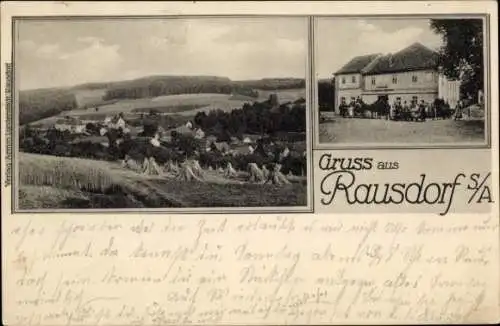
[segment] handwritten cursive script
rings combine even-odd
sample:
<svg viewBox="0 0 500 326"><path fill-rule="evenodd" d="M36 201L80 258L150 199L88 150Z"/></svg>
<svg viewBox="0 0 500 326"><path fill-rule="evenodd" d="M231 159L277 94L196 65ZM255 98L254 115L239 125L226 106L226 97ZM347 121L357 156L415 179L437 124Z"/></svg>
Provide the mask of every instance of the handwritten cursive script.
<svg viewBox="0 0 500 326"><path fill-rule="evenodd" d="M486 320L498 311L497 287L491 286L498 272L498 247L494 239L498 232L498 219L490 218L458 219L436 218L413 220L363 217L346 219L334 218L278 216L274 217L239 217L209 218L199 220L176 217L152 217L148 219L88 219L85 223L60 218L49 224L39 219L19 219L6 232L9 248L5 249L7 265L5 293L7 323L15 325L156 325L243 323L282 323L295 324L385 322L395 323L412 322L478 322Z"/></svg>

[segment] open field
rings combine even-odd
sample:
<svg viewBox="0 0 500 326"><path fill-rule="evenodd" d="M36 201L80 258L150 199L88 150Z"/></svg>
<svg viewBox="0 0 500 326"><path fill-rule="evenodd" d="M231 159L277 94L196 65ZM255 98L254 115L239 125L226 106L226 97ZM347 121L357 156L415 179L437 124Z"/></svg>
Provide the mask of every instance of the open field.
<svg viewBox="0 0 500 326"><path fill-rule="evenodd" d="M156 109L160 112L164 113L188 115L194 115L197 111L214 109L231 110L242 107L247 101L235 100L230 99L231 95L223 94L182 94L178 95L171 95L152 98L119 100L113 103L99 106L98 113L93 109L77 109L63 112L58 115L34 122L33 124L44 126L54 124L56 120L62 117L67 116L77 117L85 120L100 116L103 118L108 115L114 115L122 112L125 114L138 114L142 112L149 112L149 109Z"/></svg>
<svg viewBox="0 0 500 326"><path fill-rule="evenodd" d="M417 143L427 144L444 143L485 143L485 124L484 120L460 120L456 121L452 119L440 120L429 120L422 122L393 121L382 119L360 119L358 118L350 119L335 117L319 124L319 143L355 144L378 143L396 144Z"/></svg>
<svg viewBox="0 0 500 326"><path fill-rule="evenodd" d="M79 90L75 91L75 95L78 106L92 106L101 104L103 101L102 99L106 92L106 89L91 89L93 90L81 89L83 90Z"/></svg>
<svg viewBox="0 0 500 326"><path fill-rule="evenodd" d="M206 112L218 109L228 112L240 108L246 103L267 100L270 94L274 93L278 94L280 102L294 101L301 97L305 98L305 89L291 89L289 90L263 91L259 91L259 97L255 99L245 96L222 94L184 94L160 96L154 98L130 99L115 101L111 103L99 106L99 110L97 113L93 108L83 109L77 109L69 111L64 111L57 115L33 122L34 125L45 127L53 125L57 120L65 116L77 117L86 120L91 120L97 117L101 119L108 115L114 115L122 112L125 114L134 114L147 113L150 109L154 109L163 114L175 114L187 117L193 116L197 113L202 111ZM84 98L86 93L88 97L96 96L101 90L84 90L77 92L82 92Z"/></svg>
<svg viewBox="0 0 500 326"><path fill-rule="evenodd" d="M171 95L152 98L131 99L121 100L111 104L99 106L99 113L116 114L121 112L126 113L132 112L134 110L141 109L145 110L166 107L172 107L174 111L176 106L190 106L194 105L201 106L208 106L212 104L227 103L233 101L229 100L230 95L222 94L183 94L179 95ZM79 116L84 116L89 113L95 113L95 110L73 110L65 113L66 115ZM238 100L232 105L236 106L240 104Z"/></svg>
<svg viewBox="0 0 500 326"><path fill-rule="evenodd" d="M139 208L143 207L156 208L181 207L229 207L233 206L256 207L285 206L306 206L306 179L298 177L290 184L279 186L248 183L244 181L227 179L218 171L205 171L205 181L180 181L172 175L153 176L141 174L122 168L118 162L108 162L74 158L69 158L23 153L19 153L19 178L20 182L19 197L19 209L48 208ZM240 172L244 180L246 172Z"/></svg>
<svg viewBox="0 0 500 326"><path fill-rule="evenodd" d="M64 115L64 111L74 110L70 115L87 115L86 109L98 106L106 107L107 114L130 111L137 108L143 109L161 107L166 111L177 104L169 102L176 97L182 97L198 96L211 93L225 97L230 100L245 101L260 100L268 95L271 89L284 94L294 94L293 88L300 88L305 89L305 80L297 78L266 78L258 80L232 81L228 77L206 76L187 76L155 75L129 80L80 84L70 87L61 87L23 90L19 92L19 118L20 124L32 123L57 115ZM261 96L255 99L247 97L262 89L267 91L259 91ZM216 105L211 101L201 103L195 103L197 109L201 105ZM151 99L156 97L160 103L156 104L151 103ZM224 101L221 109L228 110L233 108L226 108ZM118 107L111 105L119 101ZM174 111L178 112L182 110L175 107ZM290 98L281 96L285 101ZM79 112L78 108L85 108ZM167 103L163 102L166 96ZM123 99L132 99L127 102ZM195 112L185 114L195 114ZM185 102L181 104L190 104Z"/></svg>

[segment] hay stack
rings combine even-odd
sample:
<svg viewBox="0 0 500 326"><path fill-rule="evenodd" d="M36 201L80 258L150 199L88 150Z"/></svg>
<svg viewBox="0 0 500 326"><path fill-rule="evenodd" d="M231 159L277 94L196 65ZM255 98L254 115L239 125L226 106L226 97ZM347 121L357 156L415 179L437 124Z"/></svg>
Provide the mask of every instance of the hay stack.
<svg viewBox="0 0 500 326"><path fill-rule="evenodd" d="M275 164L268 178L265 183L269 182L276 185L290 184L290 182L283 174L280 170L281 170L281 164Z"/></svg>
<svg viewBox="0 0 500 326"><path fill-rule="evenodd" d="M149 159L147 158L144 159L143 166L143 173L149 175L162 175L162 172L160 168L156 162L154 158L155 157L150 157Z"/></svg>
<svg viewBox="0 0 500 326"><path fill-rule="evenodd" d="M193 170L192 166L189 162L185 162L181 165L179 173L177 178L184 181L191 181L195 180L198 181L202 181L202 180Z"/></svg>
<svg viewBox="0 0 500 326"><path fill-rule="evenodd" d="M191 160L186 162L188 163L186 164L190 165L191 169L194 174L200 178L203 178L204 176L204 172L200 165L199 161L197 160Z"/></svg>
<svg viewBox="0 0 500 326"><path fill-rule="evenodd" d="M264 176L264 179L267 180L269 178L270 172L267 168L266 165L263 165L262 171Z"/></svg>
<svg viewBox="0 0 500 326"><path fill-rule="evenodd" d="M256 163L250 163L248 164L249 182L263 182L267 179L264 178L264 174L260 168L258 167Z"/></svg>
<svg viewBox="0 0 500 326"><path fill-rule="evenodd" d="M164 166L164 171L168 173L177 174L179 171L179 166L171 160L169 160Z"/></svg>
<svg viewBox="0 0 500 326"><path fill-rule="evenodd" d="M231 163L229 161L227 164L226 170L224 172L224 177L231 178L236 177L237 175L237 173L235 169L233 168Z"/></svg>

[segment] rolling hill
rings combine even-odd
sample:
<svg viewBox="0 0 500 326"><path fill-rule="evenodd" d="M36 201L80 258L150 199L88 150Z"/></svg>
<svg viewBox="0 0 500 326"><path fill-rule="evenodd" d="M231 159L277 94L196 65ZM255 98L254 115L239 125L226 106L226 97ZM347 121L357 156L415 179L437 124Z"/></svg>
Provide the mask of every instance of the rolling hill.
<svg viewBox="0 0 500 326"><path fill-rule="evenodd" d="M225 99L221 103L210 100L198 100L188 104L197 106L191 110L193 114L201 109L220 106L224 109L233 106L237 106L251 99L262 99L262 95L271 90L284 90L288 94L305 87L305 79L283 78L242 81L231 81L228 77L205 76L150 76L133 80L101 83L87 83L71 87L42 89L21 91L19 95L19 108L21 125L54 116L67 111L83 113L88 112L87 109L99 106L99 110L116 111L117 106L126 111L134 110L146 110L153 108L170 111L191 111L189 110L169 109L169 106L178 105L170 103L176 101L172 99L183 94L192 94L196 97L203 98L202 94L209 94L212 99L218 96Z"/></svg>

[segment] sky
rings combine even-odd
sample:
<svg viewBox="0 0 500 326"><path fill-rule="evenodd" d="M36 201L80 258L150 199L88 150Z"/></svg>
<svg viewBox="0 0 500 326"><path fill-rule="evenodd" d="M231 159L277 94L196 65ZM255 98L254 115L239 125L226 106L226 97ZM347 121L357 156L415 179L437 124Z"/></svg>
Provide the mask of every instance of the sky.
<svg viewBox="0 0 500 326"><path fill-rule="evenodd" d="M134 19L31 21L19 21L16 31L16 71L20 90L39 88L69 86L84 83L124 80L153 75L210 75L228 77L234 80L255 79L277 77L290 77L305 78L307 47L307 23L305 18L274 18L222 18L172 19Z"/></svg>
<svg viewBox="0 0 500 326"><path fill-rule="evenodd" d="M316 73L319 78L331 78L332 74L356 56L375 53L387 54L396 52L413 43L418 42L436 51L442 45L442 38L431 30L428 19L418 19L405 17L396 19L378 18L355 19L351 18L319 18L315 35L316 47Z"/></svg>

